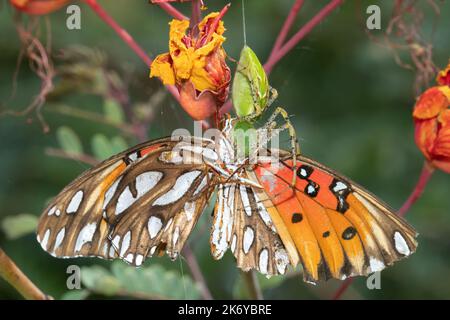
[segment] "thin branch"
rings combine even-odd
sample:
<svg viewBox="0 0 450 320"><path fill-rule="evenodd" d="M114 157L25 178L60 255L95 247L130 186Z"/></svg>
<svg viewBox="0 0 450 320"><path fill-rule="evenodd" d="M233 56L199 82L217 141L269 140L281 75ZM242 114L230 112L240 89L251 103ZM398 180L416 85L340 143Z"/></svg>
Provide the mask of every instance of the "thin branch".
<svg viewBox="0 0 450 320"><path fill-rule="evenodd" d="M22 272L12 260L8 257L4 251L0 247L0 276L2 277L16 289L25 299L32 300L47 300L52 299L51 297L46 295Z"/></svg>
<svg viewBox="0 0 450 320"><path fill-rule="evenodd" d="M97 2L96 0L84 0L99 17L101 19L116 32L117 35L124 41L126 45L130 47L137 55L146 65L148 67L150 67L152 60L145 52L135 41L132 36L115 21ZM166 85L167 90L174 96L177 101L179 100L179 95L178 91L175 86L171 85Z"/></svg>
<svg viewBox="0 0 450 320"><path fill-rule="evenodd" d="M61 149L53 148L46 148L45 150L45 154L51 156L56 157L73 160L77 161L82 162L91 166L96 166L99 162L97 159L89 155L85 154L74 154L68 153L65 151Z"/></svg>
<svg viewBox="0 0 450 320"><path fill-rule="evenodd" d="M274 65L290 51L309 33L332 12L336 8L343 3L343 0L333 0L321 10L309 21L288 41L278 50L270 57L264 66L267 73L270 73Z"/></svg>
<svg viewBox="0 0 450 320"><path fill-rule="evenodd" d="M53 106L47 106L47 111L49 111L74 117L99 123L102 123L116 128L120 130L124 133L128 135L132 135L135 133L133 128L127 124L119 123L110 120L104 116L100 114L95 112L87 111L61 104Z"/></svg>
<svg viewBox="0 0 450 320"><path fill-rule="evenodd" d="M202 3L201 5L201 0L193 0L192 3L192 10L191 17L190 21L191 25L195 25L199 23L200 22L202 18L201 9Z"/></svg>
<svg viewBox="0 0 450 320"><path fill-rule="evenodd" d="M280 49L284 42L291 28L291 27L304 3L304 0L296 0L291 9L281 29L279 34L276 39L275 43L272 49L271 53L269 57L273 55Z"/></svg>
<svg viewBox="0 0 450 320"><path fill-rule="evenodd" d="M396 213L400 216L404 216L409 210L414 203L419 199L422 194L434 171L434 168L426 161L425 161L419 178L413 190L410 195L402 206ZM331 299L336 300L340 299L353 282L355 278L347 278L342 284L336 291Z"/></svg>
<svg viewBox="0 0 450 320"><path fill-rule="evenodd" d="M245 282L249 295L252 300L263 300L264 298L258 281L256 277L256 273L252 270L251 270L247 272L241 271L242 276Z"/></svg>
<svg viewBox="0 0 450 320"><path fill-rule="evenodd" d="M213 298L210 292L205 279L201 271L197 261L189 245L190 244L186 244L183 249L183 256L185 257L187 264L190 269L193 278L200 286L201 292L203 299L208 300L212 300Z"/></svg>
<svg viewBox="0 0 450 320"><path fill-rule="evenodd" d="M189 18L184 15L170 4L168 3L158 3L159 6L170 15L174 18L178 20L189 20Z"/></svg>

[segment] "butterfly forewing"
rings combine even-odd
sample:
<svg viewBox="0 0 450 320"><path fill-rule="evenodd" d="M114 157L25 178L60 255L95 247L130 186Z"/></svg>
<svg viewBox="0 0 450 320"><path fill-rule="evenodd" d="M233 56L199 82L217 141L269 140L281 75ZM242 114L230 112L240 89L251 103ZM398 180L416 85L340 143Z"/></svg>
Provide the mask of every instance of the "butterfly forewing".
<svg viewBox="0 0 450 320"><path fill-rule="evenodd" d="M211 184L207 181L212 177L207 166L197 158L195 160L189 159L198 155L175 150L180 143L167 138L149 142L135 147L109 159L84 173L60 193L50 204L41 216L38 228L38 239L43 249L58 257L95 256L109 259L119 257L134 265L140 265L147 256L164 249L173 257L178 253L205 206L212 191ZM190 138L189 143L196 143L203 146L211 142L203 139Z"/></svg>

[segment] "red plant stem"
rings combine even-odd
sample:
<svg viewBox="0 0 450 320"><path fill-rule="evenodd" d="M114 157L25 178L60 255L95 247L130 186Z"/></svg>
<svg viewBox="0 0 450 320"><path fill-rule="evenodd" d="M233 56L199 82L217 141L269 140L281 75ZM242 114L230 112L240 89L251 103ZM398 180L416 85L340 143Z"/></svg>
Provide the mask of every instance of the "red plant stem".
<svg viewBox="0 0 450 320"><path fill-rule="evenodd" d="M414 203L420 198L434 171L434 167L433 167L426 161L425 161L419 178L413 190L410 195L399 210L396 212L400 216L404 216L409 210ZM342 284L336 291L333 296L332 300L339 300L342 296L351 285L355 278L347 278Z"/></svg>
<svg viewBox="0 0 450 320"><path fill-rule="evenodd" d="M275 64L297 45L300 40L301 40L309 33L322 21L336 8L343 3L343 0L333 0L328 4L321 10L309 21L288 41L278 50L270 57L264 66L265 70L269 74Z"/></svg>
<svg viewBox="0 0 450 320"><path fill-rule="evenodd" d="M213 300L213 298L209 290L205 279L204 278L197 261L193 252L188 244L186 244L183 250L183 254L189 267L192 274L192 276L196 282L200 285L200 289L202 296L205 300Z"/></svg>
<svg viewBox="0 0 450 320"><path fill-rule="evenodd" d="M190 22L190 27L192 28L196 26L201 20L201 1L199 0L192 0L192 10Z"/></svg>
<svg viewBox="0 0 450 320"><path fill-rule="evenodd" d="M420 198L434 171L434 167L433 167L425 160L422 170L421 174L417 183L413 191L397 213L400 216L404 216L409 210L412 205Z"/></svg>
<svg viewBox="0 0 450 320"><path fill-rule="evenodd" d="M98 16L109 26L113 29L120 38L124 41L126 45L130 47L137 55L146 65L148 67L150 67L152 60L145 52L135 41L132 36L117 23L97 2L96 0L84 0ZM170 93L174 96L177 101L179 100L179 95L178 91L175 86L171 85L166 85L166 87Z"/></svg>
<svg viewBox="0 0 450 320"><path fill-rule="evenodd" d="M284 42L290 29L291 29L292 25L296 18L302 6L303 6L304 0L296 0L291 9L277 37L268 60L270 60L270 57L273 55L280 49Z"/></svg>
<svg viewBox="0 0 450 320"><path fill-rule="evenodd" d="M176 19L179 20L189 20L189 18L184 15L179 11L172 6L171 4L167 3L158 3L159 6L170 15Z"/></svg>

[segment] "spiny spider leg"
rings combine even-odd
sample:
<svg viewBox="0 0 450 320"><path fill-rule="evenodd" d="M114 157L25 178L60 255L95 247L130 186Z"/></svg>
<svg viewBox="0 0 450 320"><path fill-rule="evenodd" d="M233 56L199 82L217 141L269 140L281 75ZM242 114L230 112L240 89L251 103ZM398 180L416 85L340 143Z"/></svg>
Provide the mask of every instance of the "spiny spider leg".
<svg viewBox="0 0 450 320"><path fill-rule="evenodd" d="M287 129L289 133L291 144L291 149L293 164L293 168L292 187L296 187L295 186L297 174L297 154L300 154L300 149L295 129L292 124L290 120L287 111L280 107L277 107L275 111L268 120L268 124L263 127L270 131L271 128L273 128L273 123L275 122L275 118L279 115L281 115L285 122L283 125L277 128L282 130ZM270 139L273 139L272 135Z"/></svg>

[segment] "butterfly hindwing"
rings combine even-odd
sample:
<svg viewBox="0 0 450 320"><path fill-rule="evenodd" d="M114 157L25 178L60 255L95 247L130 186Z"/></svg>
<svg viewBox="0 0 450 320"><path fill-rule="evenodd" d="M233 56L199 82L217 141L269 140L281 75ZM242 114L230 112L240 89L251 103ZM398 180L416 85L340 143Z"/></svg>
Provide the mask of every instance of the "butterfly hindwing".
<svg viewBox="0 0 450 320"><path fill-rule="evenodd" d="M298 169L295 189L291 188L292 174L292 162L287 155L282 156L282 160L272 165L268 163L258 165L255 172L258 179L279 212L297 248L305 273L305 280L310 281L325 280L329 278L343 279L349 276L364 275L380 270L415 251L417 244L415 240L416 232L387 206L359 186L322 165L304 157L297 156Z"/></svg>
<svg viewBox="0 0 450 320"><path fill-rule="evenodd" d="M211 246L213 258L220 259L229 247L237 262L237 266L246 272L252 269L258 270L261 273L268 276L280 274L284 274L291 263L288 253L282 241L279 236L269 213L266 208L267 204L259 198L259 194L253 187L231 183L218 186L218 199L216 204L212 231L211 234Z"/></svg>

